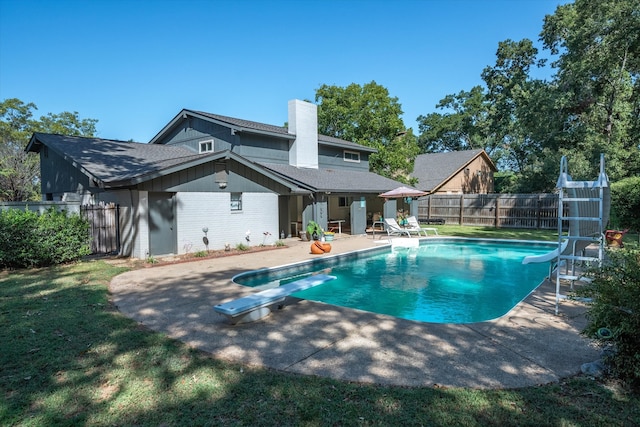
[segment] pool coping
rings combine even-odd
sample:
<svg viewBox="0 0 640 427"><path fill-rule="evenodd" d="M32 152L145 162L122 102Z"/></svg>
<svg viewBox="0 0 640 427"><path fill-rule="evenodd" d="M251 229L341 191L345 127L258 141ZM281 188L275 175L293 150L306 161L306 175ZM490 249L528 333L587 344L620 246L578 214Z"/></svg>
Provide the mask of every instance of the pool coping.
<svg viewBox="0 0 640 427"><path fill-rule="evenodd" d="M555 314L555 284L546 280L506 315L491 321L466 324L437 324L412 321L309 301L292 299L290 305L257 322L241 325L231 325L211 309L216 304L252 293L252 289L233 283L230 278L249 269L270 268L311 258L298 242L290 242L291 246L284 249L211 260L131 271L115 277L110 285L113 302L122 313L152 329L166 334L221 359L298 374L322 376L349 381L411 387L435 386L481 388L514 388L554 382L580 372L580 365L599 358L599 349L579 333L585 325L585 305L575 301L563 301L559 316ZM375 246L371 239L360 235L332 241L335 252L352 252Z"/></svg>

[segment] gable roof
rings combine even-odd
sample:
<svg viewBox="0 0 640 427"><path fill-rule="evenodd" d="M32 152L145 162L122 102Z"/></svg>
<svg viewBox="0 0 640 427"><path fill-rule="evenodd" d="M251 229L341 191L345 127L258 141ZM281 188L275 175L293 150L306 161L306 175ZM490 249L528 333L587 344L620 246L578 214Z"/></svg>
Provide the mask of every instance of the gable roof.
<svg viewBox="0 0 640 427"><path fill-rule="evenodd" d="M232 159L271 178L296 192L308 193L307 189L301 189L281 177L242 157L229 151L224 151L213 153L195 154L190 149L177 146L153 145L141 143L95 138L38 133L34 133L25 151L39 152L42 146L46 146L92 179L99 187L112 188L133 185L204 163L222 159Z"/></svg>
<svg viewBox="0 0 640 427"><path fill-rule="evenodd" d="M183 109L162 129L150 140L149 144L157 144L160 139L183 120L189 116L222 125L228 127L235 132L243 132L266 135L279 138L283 138L291 140L295 139L296 135L289 132L287 127L271 125L262 123L194 110ZM321 144L373 153L377 152L376 149L348 141L326 135L318 134L318 143Z"/></svg>
<svg viewBox="0 0 640 427"><path fill-rule="evenodd" d="M470 150L422 154L417 156L415 160L412 176L418 179L417 188L432 193L447 182L452 177L462 170L480 155L484 158L494 172L498 170L487 154L483 149L476 149Z"/></svg>
<svg viewBox="0 0 640 427"><path fill-rule="evenodd" d="M402 185L401 183L374 173L366 171L349 170L324 168L315 169L311 168L299 168L294 166L279 164L261 163L262 166L314 192L359 193L379 193L387 191Z"/></svg>

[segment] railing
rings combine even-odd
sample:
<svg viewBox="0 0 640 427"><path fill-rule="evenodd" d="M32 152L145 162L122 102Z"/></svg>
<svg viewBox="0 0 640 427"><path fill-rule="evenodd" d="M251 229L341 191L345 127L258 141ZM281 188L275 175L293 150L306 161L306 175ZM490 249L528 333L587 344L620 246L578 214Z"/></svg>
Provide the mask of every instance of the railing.
<svg viewBox="0 0 640 427"><path fill-rule="evenodd" d="M436 194L419 198L418 218L422 223L441 219L447 224L461 225L488 226L506 228L557 229L558 213L558 196L554 194L467 194L457 195Z"/></svg>

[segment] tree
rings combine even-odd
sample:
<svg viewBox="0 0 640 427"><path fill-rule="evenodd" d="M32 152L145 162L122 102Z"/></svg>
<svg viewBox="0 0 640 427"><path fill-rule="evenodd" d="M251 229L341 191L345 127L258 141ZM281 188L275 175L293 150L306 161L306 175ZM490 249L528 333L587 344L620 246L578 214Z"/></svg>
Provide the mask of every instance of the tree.
<svg viewBox="0 0 640 427"><path fill-rule="evenodd" d="M483 148L490 154L491 147L487 145L488 139L486 127L487 123L488 105L483 88L475 85L470 91L462 91L455 95L448 95L437 103L436 108L447 111L446 113L432 113L425 116L421 114L417 119L420 131L419 144L422 152L441 152Z"/></svg>
<svg viewBox="0 0 640 427"><path fill-rule="evenodd" d="M500 159L502 164L512 171L520 172L524 170L528 162L530 153L539 151L540 147L539 143L531 137L529 130L524 124L524 117L530 111L527 104L531 96L539 86L528 77L532 66L541 66L545 63L537 59L538 52L530 39L524 39L518 42L507 40L499 43L496 62L495 66L485 68L482 73L482 77L488 88L486 99L490 106L488 117L488 133L494 141L495 147L493 151L494 158Z"/></svg>
<svg viewBox="0 0 640 427"><path fill-rule="evenodd" d="M575 157L576 163L583 165L580 175L596 176L599 153L604 152L608 160L608 173L614 181L637 173L640 160L640 136L637 131L640 61L640 0L577 0L573 3L558 6L554 14L545 18L541 39L550 51L560 57L553 65L559 70L555 81L562 95L558 97L558 108L565 114L565 130L574 137L571 155Z"/></svg>
<svg viewBox="0 0 640 427"><path fill-rule="evenodd" d="M423 149L432 151L468 148L479 137L485 139L481 144L508 177L508 190L526 192L551 191L555 185L560 157L564 154L569 158L574 179L593 179L598 173L600 153L605 153L609 177L614 181L640 174L640 0L578 0L558 7L554 14L546 16L540 37L544 45L558 59L550 64L558 72L548 81L532 79L530 73L531 67L544 65L531 41L526 39L516 42L508 40L499 43L494 66L485 68L482 73L487 91L476 90L477 101L469 103L471 91L445 97L438 106L448 108L451 112L419 116L421 134L419 139ZM486 116L478 116L480 110ZM478 109L481 104L486 110Z"/></svg>
<svg viewBox="0 0 640 427"><path fill-rule="evenodd" d="M15 98L5 99L0 104L0 200L7 201L22 201L35 200L39 198L39 160L37 156L28 155L24 150L33 132L54 133L79 136L93 136L96 131L96 119L80 119L77 112L72 113L64 112L57 114L49 113L37 120L33 119L33 112L38 109L34 103L27 103Z"/></svg>
<svg viewBox="0 0 640 427"><path fill-rule="evenodd" d="M402 110L397 97L391 97L387 89L373 81L362 86L353 83L346 87L323 85L316 90L315 101L318 105L318 126L321 133L377 149L378 152L370 156L370 167L373 172L404 182L410 182L409 174L413 171L413 162L419 151L416 138L411 130L406 129L401 118Z"/></svg>

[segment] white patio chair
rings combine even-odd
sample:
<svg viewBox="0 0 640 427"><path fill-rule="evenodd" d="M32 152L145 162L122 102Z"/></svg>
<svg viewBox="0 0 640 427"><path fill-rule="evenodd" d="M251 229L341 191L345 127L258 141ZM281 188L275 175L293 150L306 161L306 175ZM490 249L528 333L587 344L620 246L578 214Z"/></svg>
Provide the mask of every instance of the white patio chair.
<svg viewBox="0 0 640 427"><path fill-rule="evenodd" d="M416 233L420 236L423 231L425 236L428 236L428 231L433 231L438 236L437 228L427 227L425 228L420 226L419 222L415 216L411 216L407 218L408 225L405 229Z"/></svg>
<svg viewBox="0 0 640 427"><path fill-rule="evenodd" d="M389 236L401 236L405 234L409 237L411 237L411 233L407 230L399 226L396 220L391 218L385 218L384 220L387 232Z"/></svg>

